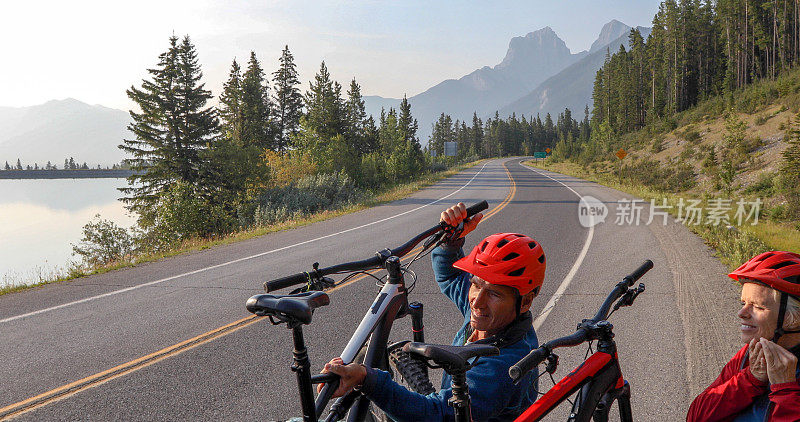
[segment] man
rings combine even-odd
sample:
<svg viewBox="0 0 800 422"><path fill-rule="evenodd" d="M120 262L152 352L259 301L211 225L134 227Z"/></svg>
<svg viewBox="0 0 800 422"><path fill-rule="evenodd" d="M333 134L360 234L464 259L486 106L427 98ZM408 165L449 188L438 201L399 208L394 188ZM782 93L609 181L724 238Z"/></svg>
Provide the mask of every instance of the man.
<svg viewBox="0 0 800 422"><path fill-rule="evenodd" d="M796 365L800 353L800 255L781 251L774 251L761 254L749 260L728 276L742 283L741 301L743 305L739 312L741 338L744 345L724 367L719 377L691 403L687 417L687 421L800 421L800 371Z"/></svg>
<svg viewBox="0 0 800 422"><path fill-rule="evenodd" d="M466 207L462 202L441 213L441 221L454 227L464 221L462 236L451 244L442 246L431 252L435 277L441 291L456 304L464 317L464 324L455 337L453 345L462 345L475 342L495 345L501 350L498 356L482 357L466 375L471 397L473 419L477 421L511 421L536 400L536 371L532 371L515 386L507 373L510 366L539 346L529 309L543 282L546 263L542 247L532 239L521 234L501 233L483 239L466 258L463 252L464 236L476 227L483 214L478 214L466 221ZM453 409L446 403L451 396L451 377L445 374L440 392L426 396L412 392L392 381L388 373L356 364L344 365L339 357L326 364L324 371L341 375L340 386L334 396L342 396L356 386L376 405L397 421L449 421L454 419Z"/></svg>

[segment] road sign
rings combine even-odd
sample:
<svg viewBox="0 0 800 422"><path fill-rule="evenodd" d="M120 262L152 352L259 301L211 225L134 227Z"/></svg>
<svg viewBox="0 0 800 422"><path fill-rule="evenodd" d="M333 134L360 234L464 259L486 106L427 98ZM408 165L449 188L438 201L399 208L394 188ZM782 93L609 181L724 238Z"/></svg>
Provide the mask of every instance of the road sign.
<svg viewBox="0 0 800 422"><path fill-rule="evenodd" d="M551 153L551 149L550 148L546 148L545 151L547 154Z"/></svg>
<svg viewBox="0 0 800 422"><path fill-rule="evenodd" d="M457 154L457 143L455 142L445 142L444 145L444 155L450 157L455 157Z"/></svg>
<svg viewBox="0 0 800 422"><path fill-rule="evenodd" d="M628 153L623 149L622 148L618 150L615 155L621 160L625 158L626 157Z"/></svg>
<svg viewBox="0 0 800 422"><path fill-rule="evenodd" d="M547 153L545 152L534 152L534 158L547 158Z"/></svg>

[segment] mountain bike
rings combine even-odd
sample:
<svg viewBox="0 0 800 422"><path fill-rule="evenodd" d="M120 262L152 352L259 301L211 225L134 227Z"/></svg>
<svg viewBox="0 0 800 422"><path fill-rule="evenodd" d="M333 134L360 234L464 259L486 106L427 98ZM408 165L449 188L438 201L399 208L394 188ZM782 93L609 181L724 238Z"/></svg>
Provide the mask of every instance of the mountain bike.
<svg viewBox="0 0 800 422"><path fill-rule="evenodd" d="M509 375L515 382L543 362L547 360L546 372L552 375L558 367L558 356L553 352L558 347L573 347L588 342L591 352L591 342L597 341L597 350L575 369L557 383L517 418L514 422L527 422L538 421L574 393L578 392L567 421L582 422L591 420L598 421L607 421L612 403L617 399L620 415L620 419L624 422L633 421L630 398L630 385L624 378L621 371L612 325L608 320L610 314L622 307L631 306L635 300L646 288L642 282L636 288L632 287L634 283L653 267L652 261L646 260L642 265L616 285L591 319L585 319L579 324L576 333L550 341L533 351L509 369Z"/></svg>
<svg viewBox="0 0 800 422"><path fill-rule="evenodd" d="M372 258L320 268L318 263L313 263L311 271L292 275L263 283L267 293L301 284L305 285L288 295L259 294L247 299L246 308L258 316L267 316L273 325L285 324L292 330L294 343L292 371L296 373L300 401L304 422L318 421L331 400L333 394L338 387L339 376L331 373L311 376L311 368L301 326L311 324L314 310L330 303L329 297L323 290L343 284L359 274L375 277L383 286L340 355L345 364L356 362L361 351L363 355L363 364L373 368L389 370L389 349L388 338L395 319L411 315L415 341L424 342L421 304L408 303L408 295L416 283L416 276L408 267L441 243L459 238L464 222L455 227L441 223L421 233L397 248L378 251ZM337 421L347 416L348 422L365 421L370 415L370 401L359 392L354 390L333 402L325 421ZM487 202L483 201L466 209L468 218L489 207ZM424 244L408 264L402 266L400 258L410 253L424 239ZM386 269L385 281L367 270ZM325 384L316 399L314 399L313 384ZM348 274L336 283L327 275ZM411 275L414 281L407 287L405 281L405 274ZM411 376L409 382L413 384L416 380ZM399 346L395 345L391 350L398 350Z"/></svg>
<svg viewBox="0 0 800 422"><path fill-rule="evenodd" d="M597 351L556 384L518 417L514 422L527 422L538 421L574 393L578 392L568 419L572 422L607 421L610 408L614 400L618 400L621 420L625 422L632 421L629 384L622 375L617 354L612 325L607 321L610 314L622 307L632 305L635 300L645 289L643 282L633 289L633 284L654 266L651 260L646 260L639 268L619 282L607 297L594 317L582 320L574 334L553 340L534 350L509 368L509 376L516 382L541 363L547 361L545 373L554 374L558 365L558 356L553 352L555 348L576 346L588 342L598 341ZM474 344L463 346L449 346L418 343L411 343L404 346L405 350L430 364L444 368L453 378L453 397L451 405L456 409L456 422L470 422L469 396L465 374L475 362L468 360L474 357L490 355L499 352L486 345Z"/></svg>

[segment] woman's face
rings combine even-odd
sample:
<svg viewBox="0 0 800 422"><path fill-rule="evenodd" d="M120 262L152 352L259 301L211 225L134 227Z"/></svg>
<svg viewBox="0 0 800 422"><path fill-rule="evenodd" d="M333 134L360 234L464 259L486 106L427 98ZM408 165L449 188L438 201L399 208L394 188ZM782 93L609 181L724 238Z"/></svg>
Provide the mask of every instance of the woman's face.
<svg viewBox="0 0 800 422"><path fill-rule="evenodd" d="M748 343L753 339L765 338L771 340L777 325L777 320L779 308L779 304L774 295L774 289L755 283L745 283L742 288L741 299L741 308L737 315L740 319L741 324L740 329L741 338L744 343Z"/></svg>

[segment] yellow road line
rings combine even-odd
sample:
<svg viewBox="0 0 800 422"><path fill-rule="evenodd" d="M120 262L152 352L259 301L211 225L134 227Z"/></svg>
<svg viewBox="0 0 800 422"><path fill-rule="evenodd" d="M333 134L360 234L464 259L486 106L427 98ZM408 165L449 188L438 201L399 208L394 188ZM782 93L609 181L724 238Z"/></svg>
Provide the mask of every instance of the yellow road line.
<svg viewBox="0 0 800 422"><path fill-rule="evenodd" d="M159 361L176 355L236 331L261 319L255 316L250 316L221 327L139 358L57 388L33 397L7 406L0 409L0 421L10 418L70 396L76 393L96 386L150 365Z"/></svg>
<svg viewBox="0 0 800 422"><path fill-rule="evenodd" d="M16 403L0 408L0 420L6 420L71 396L81 391L97 386L114 379L141 369L167 358L172 357L201 345L222 337L254 323L262 319L255 316L247 317L155 352L65 385ZM516 191L516 184L504 162L504 168L511 183L511 187L507 196L503 201L484 216L482 220L488 219L500 212L514 198ZM326 292L331 293L355 282L364 279L368 275L361 275ZM408 253L403 260L411 259L422 247L418 247ZM373 270L369 272L373 274L381 270Z"/></svg>

